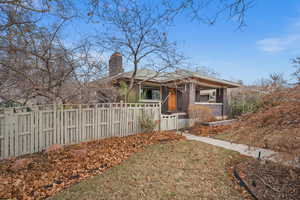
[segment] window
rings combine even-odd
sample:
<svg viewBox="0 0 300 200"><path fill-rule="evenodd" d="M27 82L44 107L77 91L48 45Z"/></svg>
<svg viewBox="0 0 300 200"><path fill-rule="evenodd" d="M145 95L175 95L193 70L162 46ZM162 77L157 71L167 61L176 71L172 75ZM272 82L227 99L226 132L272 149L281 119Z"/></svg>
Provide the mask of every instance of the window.
<svg viewBox="0 0 300 200"><path fill-rule="evenodd" d="M196 88L195 93L195 102L211 102L215 101L215 90L213 89L204 89Z"/></svg>
<svg viewBox="0 0 300 200"><path fill-rule="evenodd" d="M148 100L160 100L160 88L144 87L142 87L141 95L141 99Z"/></svg>

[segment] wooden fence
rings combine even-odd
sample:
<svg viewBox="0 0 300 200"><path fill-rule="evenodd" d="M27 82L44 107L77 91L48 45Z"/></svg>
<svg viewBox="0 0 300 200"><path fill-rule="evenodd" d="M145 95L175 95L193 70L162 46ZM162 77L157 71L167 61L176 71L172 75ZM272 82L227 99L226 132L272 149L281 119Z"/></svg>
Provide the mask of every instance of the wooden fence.
<svg viewBox="0 0 300 200"><path fill-rule="evenodd" d="M72 144L97 139L118 136L125 136L141 132L141 128L139 120L145 114L149 115L156 121L161 119L161 130L177 129L176 120L176 116L169 117L161 116L161 109L160 104L143 104L137 103L133 104L115 103L109 104L83 105L47 105L31 107L22 107L8 108L0 110L0 159L17 156L29 153L39 152L54 144L63 144L61 145Z"/></svg>
<svg viewBox="0 0 300 200"><path fill-rule="evenodd" d="M79 143L79 142L111 137L121 137L142 132L139 120L145 115L150 115L152 119L156 121L161 120L159 126L160 130L172 130L180 128L178 125L178 117L176 114L172 115L161 115L161 109L160 104L145 104L137 103L133 104L115 103L109 104L83 105L48 105L28 107L20 107L8 108L0 110L0 159L18 156L30 153L39 152L54 144L59 144L63 145Z"/></svg>
<svg viewBox="0 0 300 200"><path fill-rule="evenodd" d="M162 131L167 130L172 130L180 128L178 126L178 116L177 114L167 115L163 115L162 113L161 118L161 129Z"/></svg>

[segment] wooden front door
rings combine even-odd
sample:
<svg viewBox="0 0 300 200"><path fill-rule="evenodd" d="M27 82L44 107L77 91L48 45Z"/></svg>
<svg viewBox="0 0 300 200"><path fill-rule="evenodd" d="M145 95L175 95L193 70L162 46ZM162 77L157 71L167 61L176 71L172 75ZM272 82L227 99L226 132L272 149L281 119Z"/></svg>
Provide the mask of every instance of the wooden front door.
<svg viewBox="0 0 300 200"><path fill-rule="evenodd" d="M176 109L176 94L175 89L169 89L168 102L168 111L175 111Z"/></svg>

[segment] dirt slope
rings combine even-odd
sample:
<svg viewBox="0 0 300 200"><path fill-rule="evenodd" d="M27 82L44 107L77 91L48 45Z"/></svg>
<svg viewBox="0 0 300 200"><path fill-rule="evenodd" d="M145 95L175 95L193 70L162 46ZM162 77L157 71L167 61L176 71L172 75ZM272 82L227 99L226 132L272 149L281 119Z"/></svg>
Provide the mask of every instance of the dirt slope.
<svg viewBox="0 0 300 200"><path fill-rule="evenodd" d="M261 109L258 112L245 115L239 118L238 122L234 125L230 132L226 137L226 139L236 142L249 144L255 146L272 149L276 151L292 153L293 154L300 155L300 86L295 87L274 92L264 97Z"/></svg>

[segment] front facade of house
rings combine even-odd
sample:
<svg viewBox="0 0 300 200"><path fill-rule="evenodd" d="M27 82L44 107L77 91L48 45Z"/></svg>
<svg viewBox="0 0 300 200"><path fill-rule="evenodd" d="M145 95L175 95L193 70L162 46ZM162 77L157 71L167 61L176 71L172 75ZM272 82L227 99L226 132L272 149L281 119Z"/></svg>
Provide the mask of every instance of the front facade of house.
<svg viewBox="0 0 300 200"><path fill-rule="evenodd" d="M142 70L137 70L133 92L136 95L138 102L153 103L161 102L161 110L163 114L179 113L184 119L186 116L190 105L201 105L210 108L216 118L225 118L227 114L227 88L235 88L240 86L239 84L224 80L203 76L197 73L185 70L177 70L173 72L164 73L160 73L147 69L140 69ZM109 69L111 76L106 80L110 80L116 87L122 81L128 84L133 72L123 72L122 65L122 56L118 53L112 55L110 61ZM113 72L117 70L117 74ZM111 60L116 59L115 61L111 61Z"/></svg>

